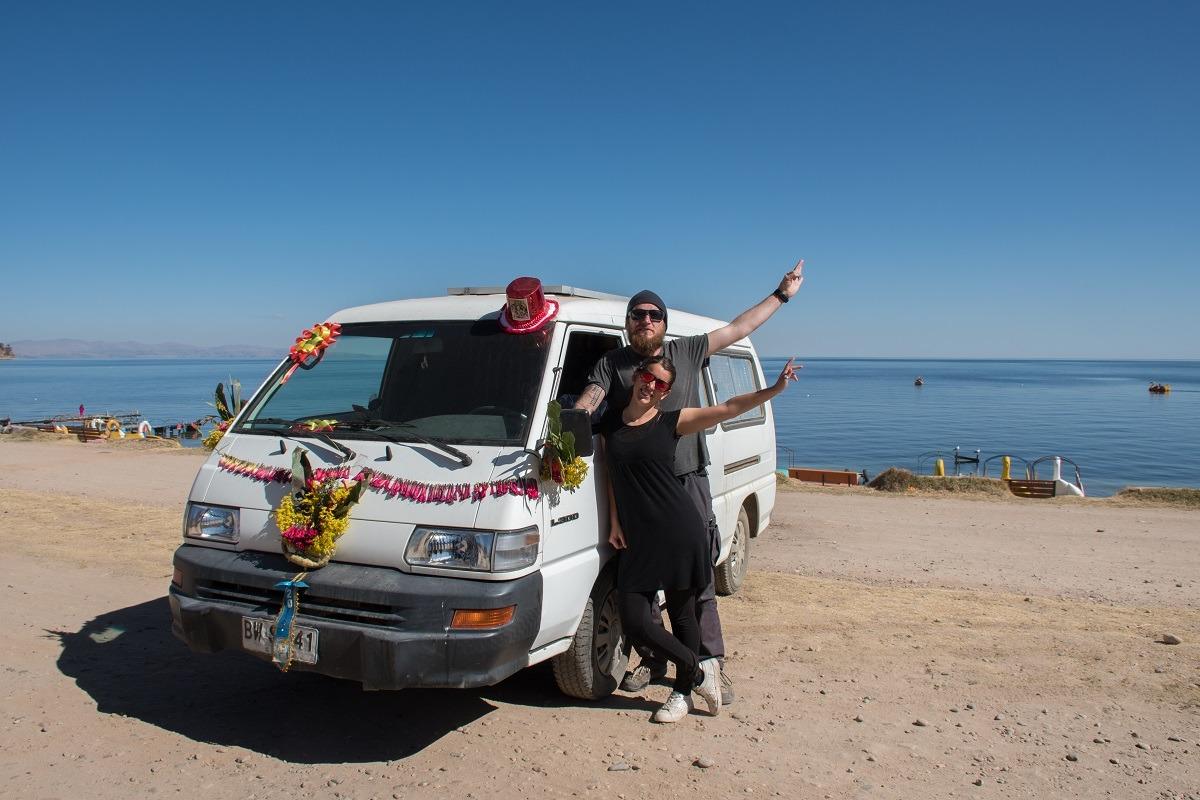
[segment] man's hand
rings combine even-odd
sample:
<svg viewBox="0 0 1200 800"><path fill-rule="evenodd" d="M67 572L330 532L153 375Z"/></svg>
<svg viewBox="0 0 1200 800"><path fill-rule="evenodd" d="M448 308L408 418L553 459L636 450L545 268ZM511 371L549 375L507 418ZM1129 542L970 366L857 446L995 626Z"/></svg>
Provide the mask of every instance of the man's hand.
<svg viewBox="0 0 1200 800"><path fill-rule="evenodd" d="M800 259L792 270L786 273L780 282L778 287L779 291L789 298L793 297L798 291L804 280L802 273L804 264L804 260Z"/></svg>

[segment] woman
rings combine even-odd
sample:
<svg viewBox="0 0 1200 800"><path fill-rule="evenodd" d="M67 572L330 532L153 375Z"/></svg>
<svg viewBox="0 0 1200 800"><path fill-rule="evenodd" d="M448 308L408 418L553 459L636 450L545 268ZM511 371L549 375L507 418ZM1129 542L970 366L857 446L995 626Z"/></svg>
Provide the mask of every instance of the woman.
<svg viewBox="0 0 1200 800"><path fill-rule="evenodd" d="M688 715L693 690L706 702L711 716L720 712L719 668L716 659L699 660L699 629L694 608L700 592L709 582L712 568L706 526L694 503L674 475L674 458L678 436L701 431L751 410L783 391L789 380L797 380L791 358L772 387L735 397L717 406L663 412L659 409L675 380L675 367L665 355L644 359L635 372L635 390L619 418L612 415L603 427L609 474L610 542L617 550L625 550L618 567L617 587L620 591L620 611L625 632L634 641L646 645L675 664L676 678L671 695L653 717L656 722L674 722ZM672 633L655 623L657 591L664 590Z"/></svg>

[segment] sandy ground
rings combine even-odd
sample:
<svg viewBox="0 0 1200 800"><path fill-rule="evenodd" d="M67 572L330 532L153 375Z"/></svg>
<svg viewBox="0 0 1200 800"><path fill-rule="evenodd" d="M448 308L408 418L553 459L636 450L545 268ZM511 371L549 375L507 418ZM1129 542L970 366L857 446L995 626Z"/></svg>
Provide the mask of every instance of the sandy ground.
<svg viewBox="0 0 1200 800"><path fill-rule="evenodd" d="M364 693L354 684L275 669L240 653L196 656L171 637L165 594L185 496L201 457L198 453L101 444L6 442L0 436L0 640L0 796L20 798L166 796L219 798L568 796L617 798L758 795L794 797L1103 797L1200 798L1200 513L1089 501L966 500L882 495L866 490L782 489L773 526L755 541L746 589L720 604L739 699L718 718L695 715L675 726L652 726L647 717L669 690L662 686L588 705L558 695L547 667L535 667L487 690ZM1156 642L1165 632L1181 638L1179 646Z"/></svg>

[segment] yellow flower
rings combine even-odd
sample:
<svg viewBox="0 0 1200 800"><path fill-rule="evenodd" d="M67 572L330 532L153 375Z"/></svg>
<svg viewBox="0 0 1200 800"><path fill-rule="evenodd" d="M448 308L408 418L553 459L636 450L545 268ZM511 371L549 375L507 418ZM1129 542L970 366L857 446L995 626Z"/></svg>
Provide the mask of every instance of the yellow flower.
<svg viewBox="0 0 1200 800"><path fill-rule="evenodd" d="M582 458L578 456L563 465L563 487L571 491L573 491L583 484L588 472L588 466Z"/></svg>

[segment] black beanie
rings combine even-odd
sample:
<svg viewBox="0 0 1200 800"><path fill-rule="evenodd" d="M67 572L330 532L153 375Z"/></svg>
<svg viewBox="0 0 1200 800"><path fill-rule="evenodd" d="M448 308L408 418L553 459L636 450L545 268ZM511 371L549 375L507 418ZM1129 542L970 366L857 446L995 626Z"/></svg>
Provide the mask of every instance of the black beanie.
<svg viewBox="0 0 1200 800"><path fill-rule="evenodd" d="M664 324L667 318L667 308L665 304L656 293L650 290L642 290L633 296L630 300L627 307L627 314L634 308L639 305L646 304L652 304L658 308L663 314Z"/></svg>

